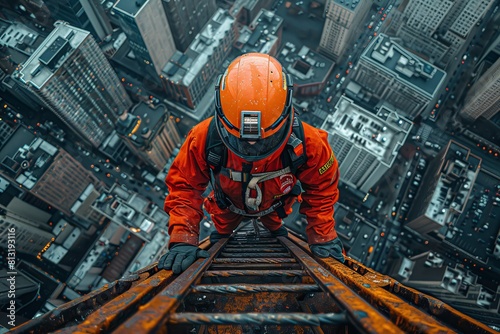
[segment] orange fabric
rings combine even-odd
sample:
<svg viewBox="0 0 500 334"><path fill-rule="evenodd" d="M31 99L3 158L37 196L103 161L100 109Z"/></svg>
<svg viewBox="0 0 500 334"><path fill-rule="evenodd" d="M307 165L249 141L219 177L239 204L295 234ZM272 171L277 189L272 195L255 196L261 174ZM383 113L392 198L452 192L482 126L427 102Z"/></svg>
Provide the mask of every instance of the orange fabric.
<svg viewBox="0 0 500 334"><path fill-rule="evenodd" d="M169 227L170 243L182 242L197 245L199 236L199 223L203 216L202 205L206 209L220 234L231 233L243 218L227 209L221 210L215 202L213 192L204 200L202 195L209 183L210 173L205 157L205 143L211 118L195 126L188 135L165 180L169 193L165 200L164 210L170 215ZM297 171L296 175L287 174L258 184L264 195L259 209L264 210L271 206L278 198L289 193L298 180L304 191L299 198L288 197L285 202L285 212L291 213L293 203L297 200L301 203L300 212L306 216L308 223L306 232L309 244L328 242L336 237L333 205L338 201L338 164L328 142L328 134L303 122L307 158L307 162ZM244 209L242 183L233 181L221 174L220 183L224 192L238 208ZM278 170L284 168L280 159L281 151L277 151L267 159L253 163L251 167L252 173L259 173ZM265 226L272 231L281 226L281 220L275 211L260 219ZM227 168L240 171L246 162L228 150Z"/></svg>

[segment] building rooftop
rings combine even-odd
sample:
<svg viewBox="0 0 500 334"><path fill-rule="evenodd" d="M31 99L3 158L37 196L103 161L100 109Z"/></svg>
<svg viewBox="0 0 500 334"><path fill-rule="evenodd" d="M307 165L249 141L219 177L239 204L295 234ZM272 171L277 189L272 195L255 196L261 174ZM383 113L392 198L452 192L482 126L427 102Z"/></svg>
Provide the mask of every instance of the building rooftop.
<svg viewBox="0 0 500 334"><path fill-rule="evenodd" d="M122 12L131 16L136 16L144 6L149 0L118 0L113 7L113 10L118 10Z"/></svg>
<svg viewBox="0 0 500 334"><path fill-rule="evenodd" d="M206 65L212 56L218 49L220 42L224 40L224 36L231 30L233 26L234 18L229 15L228 11L219 8L202 30L195 38L185 53L176 51L164 68L162 72L163 78L184 86L190 86L199 73Z"/></svg>
<svg viewBox="0 0 500 334"><path fill-rule="evenodd" d="M242 53L257 52L269 54L272 49L279 41L277 34L282 26L283 24L283 18L266 9L261 9L252 23L248 27L243 25L240 31L239 36L235 44L235 45Z"/></svg>
<svg viewBox="0 0 500 334"><path fill-rule="evenodd" d="M50 165L54 156L59 152L57 148L40 138L35 136L24 127L18 127L8 142L4 145L0 151L0 165L4 172L24 188L28 189L32 189L40 178L45 172Z"/></svg>
<svg viewBox="0 0 500 334"><path fill-rule="evenodd" d="M379 161L387 166L391 166L395 159L400 148L404 143L412 127L412 122L384 106L380 108L376 115L357 105L352 100L342 95L335 107L335 112L327 117L321 128L328 132L338 135L376 156Z"/></svg>
<svg viewBox="0 0 500 334"><path fill-rule="evenodd" d="M440 171L441 171L431 199L426 209L426 216L430 218L448 230L451 222L454 227L464 209L471 192L478 173L481 160L480 158L470 153L470 150L459 144L451 140L447 147ZM446 231L442 231L444 235L446 235Z"/></svg>
<svg viewBox="0 0 500 334"><path fill-rule="evenodd" d="M376 225L365 218L349 210L346 206L339 202L335 210L336 230L341 237L343 243L349 250L347 254L354 259L363 263L369 263L368 257L374 256L374 253L369 251L370 247L376 248L377 244L381 242L383 238L379 238L381 230Z"/></svg>
<svg viewBox="0 0 500 334"><path fill-rule="evenodd" d="M360 0L334 0L334 2L335 4L343 6L348 9L354 11L360 2Z"/></svg>
<svg viewBox="0 0 500 334"><path fill-rule="evenodd" d="M389 73L413 88L432 98L443 82L446 76L446 72L438 68L414 54L408 51L395 42L389 37L383 34L379 34L370 44L361 55L361 59L371 63Z"/></svg>
<svg viewBox="0 0 500 334"><path fill-rule="evenodd" d="M122 135L127 136L137 145L141 146L150 141L150 139L154 137L154 133L158 127L162 125L167 110L166 106L162 104L155 105L151 103L146 103L141 101L131 108L129 112L119 117L116 127L117 132Z"/></svg>
<svg viewBox="0 0 500 334"><path fill-rule="evenodd" d="M38 34L38 32L19 22L11 22L0 19L0 46L4 46L8 48L11 57L10 59L14 64L19 64L27 60L29 56L33 53L42 42L44 37Z"/></svg>
<svg viewBox="0 0 500 334"><path fill-rule="evenodd" d="M166 229L169 219L164 210L146 198L136 193L131 192L127 189L115 184L108 193L104 193L94 202L93 207L108 217L114 222L132 232L145 241L151 241L156 233L162 229Z"/></svg>
<svg viewBox="0 0 500 334"><path fill-rule="evenodd" d="M77 49L82 42L91 34L87 31L70 26L62 21L57 21L54 29L38 48L14 75L22 82L40 89L48 82L65 59Z"/></svg>
<svg viewBox="0 0 500 334"><path fill-rule="evenodd" d="M246 10L252 11L257 4L261 4L259 0L234 0L231 9L231 16L236 17L240 11L244 8L248 9Z"/></svg>
<svg viewBox="0 0 500 334"><path fill-rule="evenodd" d="M278 53L276 57L282 65L286 72L292 75L294 80L294 85L299 86L324 82L326 81L335 64L332 60L312 50L304 45L300 47L290 42L287 42Z"/></svg>

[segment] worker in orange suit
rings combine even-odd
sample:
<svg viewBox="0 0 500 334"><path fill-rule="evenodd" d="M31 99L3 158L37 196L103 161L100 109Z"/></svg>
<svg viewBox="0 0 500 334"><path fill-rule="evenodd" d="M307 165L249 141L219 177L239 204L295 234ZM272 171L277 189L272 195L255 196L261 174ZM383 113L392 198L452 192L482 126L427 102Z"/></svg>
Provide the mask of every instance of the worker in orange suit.
<svg viewBox="0 0 500 334"><path fill-rule="evenodd" d="M300 121L294 112L292 104L293 82L276 59L266 54L249 53L236 58L219 78L215 94L215 115L192 128L171 167L165 181L169 191L163 207L170 217L168 232L170 236L169 251L160 258L158 265L160 269L172 269L175 274L182 272L198 258L208 257L208 252L198 248L200 222L204 216L203 206L210 215L216 229L210 236L210 241L214 243L232 233L241 221L250 217L258 218L273 236L287 236L287 231L282 220L292 212L292 204L300 202L300 213L307 217L306 235L312 253L320 257L332 257L344 263L343 246L335 231L334 206L339 197L338 184L339 178L338 163L328 141L328 133ZM212 146L214 135L225 149L220 152L210 151L207 145ZM205 199L202 195L211 183L213 190Z"/></svg>

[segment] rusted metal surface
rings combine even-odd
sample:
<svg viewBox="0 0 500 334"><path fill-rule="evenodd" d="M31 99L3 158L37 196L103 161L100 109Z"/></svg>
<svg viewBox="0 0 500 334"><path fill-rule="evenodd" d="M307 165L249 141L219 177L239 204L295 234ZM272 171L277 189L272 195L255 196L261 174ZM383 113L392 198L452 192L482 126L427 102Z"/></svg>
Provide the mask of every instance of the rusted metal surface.
<svg viewBox="0 0 500 334"><path fill-rule="evenodd" d="M318 259L323 265L350 288L374 305L389 314L393 322L399 324L406 331L414 333L454 333L458 331L462 333L497 333L491 328L456 310L439 300L416 290L405 286L389 276L380 274L352 259L347 260L349 267L356 270L350 270L333 259ZM291 236L292 240L303 249L308 249L308 245L297 237ZM433 318L438 315L438 319Z"/></svg>
<svg viewBox="0 0 500 334"><path fill-rule="evenodd" d="M42 316L34 319L12 329L10 333L37 333L44 334L58 329L64 326L70 321L83 319L89 314L99 308L113 298L128 290L132 285L132 281L128 280L118 280L93 291L86 295L64 304L53 310L48 312Z"/></svg>
<svg viewBox="0 0 500 334"><path fill-rule="evenodd" d="M324 288L337 303L341 305L342 309L346 310L348 317L355 323L355 327L366 333L404 333L397 326L387 319L376 309L370 306L365 300L361 298L350 289L345 286L342 282L331 273L318 264L314 259L303 250L287 238L282 237L281 240L310 273L314 280ZM338 261L331 259L341 265Z"/></svg>
<svg viewBox="0 0 500 334"><path fill-rule="evenodd" d="M209 250L210 258L199 259L185 271L173 282L158 294L150 301L146 304L136 313L115 330L115 333L121 333L125 334L134 333L166 333L166 323L168 319L168 315L173 312L180 302L183 296L187 293L191 286L202 276L204 271L208 268L211 262L215 256L224 245L221 240Z"/></svg>
<svg viewBox="0 0 500 334"><path fill-rule="evenodd" d="M312 256L305 242L292 235L285 237L272 237L268 231L259 226L256 234L252 221L239 229L229 238L224 238L212 246L206 238L199 247L209 251L210 258L199 259L182 274L175 275L170 271L158 270L155 263L131 275L57 308L41 317L14 328L13 333L176 333L301 333L308 334L331 333L496 333L490 328L459 312L438 300L403 285L389 277L378 273L349 258L343 264L331 258L323 259Z"/></svg>
<svg viewBox="0 0 500 334"><path fill-rule="evenodd" d="M79 332L92 333L98 328L103 332L109 331L111 329L117 327L122 319L126 318L136 312L139 308L153 297L162 288L168 285L172 280L174 276L171 271L160 271L157 274L142 282L133 288L125 292L102 307L96 312L89 315L81 324L64 328L55 333L62 334L70 334Z"/></svg>

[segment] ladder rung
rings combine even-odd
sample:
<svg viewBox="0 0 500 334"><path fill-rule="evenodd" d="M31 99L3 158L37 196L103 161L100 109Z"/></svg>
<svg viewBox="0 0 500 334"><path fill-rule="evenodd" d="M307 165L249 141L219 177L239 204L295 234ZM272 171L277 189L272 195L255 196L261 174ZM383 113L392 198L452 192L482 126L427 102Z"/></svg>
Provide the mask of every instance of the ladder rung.
<svg viewBox="0 0 500 334"><path fill-rule="evenodd" d="M275 248L280 248L285 249L282 244L278 244L274 243L276 244L266 244L258 246L252 247L248 247L242 248L242 245L235 245L229 244L225 246L225 250L242 249L249 250L253 250L258 248L256 247Z"/></svg>
<svg viewBox="0 0 500 334"><path fill-rule="evenodd" d="M231 253L223 252L219 255L227 257L240 258L262 258L262 254L254 253ZM267 253L266 256L268 258L278 258L290 256L290 254L288 253Z"/></svg>
<svg viewBox="0 0 500 334"><path fill-rule="evenodd" d="M297 261L293 258L247 258L237 258L230 257L226 258L217 258L211 263L218 264L223 264L221 263L227 264L232 263L230 264L237 263L262 263L269 264L292 263L297 263Z"/></svg>
<svg viewBox="0 0 500 334"><path fill-rule="evenodd" d="M212 324L216 325L225 324L260 325L293 325L312 326L343 324L347 321L345 313L329 313L319 314L297 313L244 313L238 314L216 313L174 313L169 316L168 324L203 324L207 325Z"/></svg>
<svg viewBox="0 0 500 334"><path fill-rule="evenodd" d="M222 277L245 276L267 276L278 277L287 276L291 277L298 276L304 276L308 275L306 271L302 270L237 270L217 271L213 271L209 270L204 273L204 277Z"/></svg>
<svg viewBox="0 0 500 334"><path fill-rule="evenodd" d="M236 284L232 285L220 284L204 284L202 285L197 285L193 287L192 292L205 293L241 293L274 292L322 292L318 285L314 284Z"/></svg>
<svg viewBox="0 0 500 334"><path fill-rule="evenodd" d="M255 253L259 254L265 253L286 252L286 249L280 246L279 248L268 248L270 247L262 248L229 248L225 247L224 251L228 253L244 253L246 254L251 253Z"/></svg>
<svg viewBox="0 0 500 334"><path fill-rule="evenodd" d="M265 263L245 261L245 262L230 263L232 262L225 263L218 263L210 265L210 269L215 270L231 270L236 269L241 270L245 269L256 270L263 270L267 269L269 270L292 269L300 269L303 267L297 263L279 263L265 262Z"/></svg>

